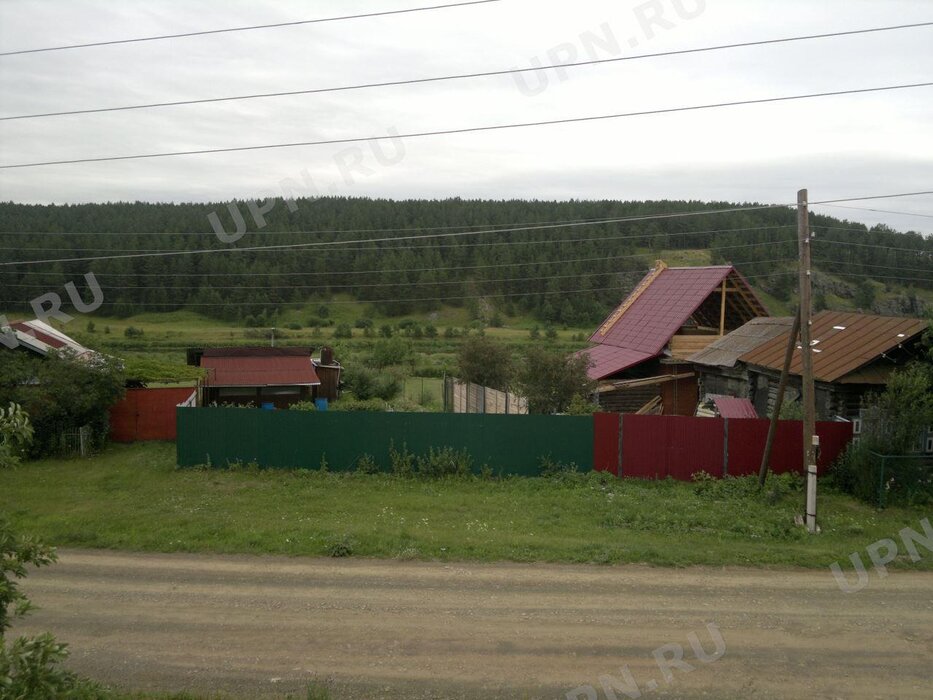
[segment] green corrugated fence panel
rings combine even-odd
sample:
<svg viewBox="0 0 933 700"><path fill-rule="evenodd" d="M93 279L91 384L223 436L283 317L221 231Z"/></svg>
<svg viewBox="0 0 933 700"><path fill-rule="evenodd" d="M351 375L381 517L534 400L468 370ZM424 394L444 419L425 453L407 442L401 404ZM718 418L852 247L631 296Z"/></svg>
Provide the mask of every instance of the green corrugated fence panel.
<svg viewBox="0 0 933 700"><path fill-rule="evenodd" d="M261 466L318 468L324 459L332 471L352 468L361 456L368 454L384 469L390 468L390 445L420 455L432 448L450 447L470 453L475 472L487 465L496 473L533 476L538 473L542 456L563 463L575 462L582 471L592 470L593 438L592 416L550 416L420 413L394 413L271 411L229 408L178 408L177 460L180 466L257 461Z"/></svg>

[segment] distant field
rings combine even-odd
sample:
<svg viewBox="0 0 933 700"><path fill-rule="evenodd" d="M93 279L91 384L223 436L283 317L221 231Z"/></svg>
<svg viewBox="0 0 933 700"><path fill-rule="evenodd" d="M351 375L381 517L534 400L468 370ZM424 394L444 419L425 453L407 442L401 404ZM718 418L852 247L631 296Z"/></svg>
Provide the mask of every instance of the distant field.
<svg viewBox="0 0 933 700"><path fill-rule="evenodd" d="M203 471L175 469L173 444L147 444L110 447L104 454L84 460L43 460L0 473L0 509L18 528L57 546L175 552L269 553L313 556L340 553L370 557L444 560L584 562L602 563L643 562L661 566L736 565L826 567L882 538L893 537L905 526L917 528L928 510L892 508L881 512L824 487L820 497L821 536L811 537L793 523L804 498L800 492L780 492L769 497L743 491L739 482L728 482L717 490L700 493L693 484L668 481L648 482L591 476L568 479L445 480L427 481L380 475L338 474L303 471ZM933 556L914 564L902 556L895 566L933 569Z"/></svg>

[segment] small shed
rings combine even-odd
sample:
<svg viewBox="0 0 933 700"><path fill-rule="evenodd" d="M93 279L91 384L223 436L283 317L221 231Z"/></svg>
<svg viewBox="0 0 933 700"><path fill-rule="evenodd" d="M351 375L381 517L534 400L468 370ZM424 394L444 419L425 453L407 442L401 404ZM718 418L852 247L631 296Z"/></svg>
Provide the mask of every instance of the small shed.
<svg viewBox="0 0 933 700"><path fill-rule="evenodd" d="M230 404L260 406L271 405L277 408L286 408L295 403L316 399L321 383L311 357L311 347L236 347L232 348L211 348L189 351L189 364L195 364L207 370L200 386L201 405L218 404Z"/></svg>

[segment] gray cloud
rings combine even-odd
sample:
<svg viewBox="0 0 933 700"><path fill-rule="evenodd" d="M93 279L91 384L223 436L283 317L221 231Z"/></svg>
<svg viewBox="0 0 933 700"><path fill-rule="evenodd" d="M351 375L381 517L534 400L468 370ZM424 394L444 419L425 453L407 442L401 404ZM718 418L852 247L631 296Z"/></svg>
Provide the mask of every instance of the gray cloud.
<svg viewBox="0 0 933 700"><path fill-rule="evenodd" d="M819 199L932 188L933 184L933 89L909 91L542 128L409 140L404 161L346 181L334 160L345 147L320 147L0 171L0 199L27 202L75 202L116 200L189 201L223 200L277 190L279 181L309 172L324 194L394 197L676 198L786 202L804 185ZM12 114L326 86L531 65L564 44L588 58L582 34L601 35L608 28L624 52L654 51L929 20L929 2L707 0L705 10L693 19L678 18L669 0L659 0L676 25L648 40L634 10L644 2L537 3L530 0L508 0L493 5L357 21L0 58L0 114ZM510 76L376 90L39 120L0 122L0 163L337 138L405 131L548 119L927 80L933 75L929 28L898 32L567 70L565 80L549 70L547 89L535 96L524 95ZM326 16L335 12L333 3L288 1L274 3L69 0L15 0L0 4L0 45L7 49ZM825 213L932 233L933 219L828 209ZM398 0L340 2L340 14L412 6ZM877 203L878 208L933 214L933 197ZM608 57L608 48L588 48Z"/></svg>

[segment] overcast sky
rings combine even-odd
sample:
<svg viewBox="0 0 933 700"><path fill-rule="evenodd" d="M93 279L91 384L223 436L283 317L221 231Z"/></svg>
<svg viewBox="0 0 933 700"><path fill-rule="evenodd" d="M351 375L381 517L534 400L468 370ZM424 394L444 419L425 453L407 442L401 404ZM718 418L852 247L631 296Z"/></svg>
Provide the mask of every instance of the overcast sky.
<svg viewBox="0 0 933 700"><path fill-rule="evenodd" d="M329 194L399 198L673 199L792 202L797 189L808 186L813 200L933 189L933 87L909 90L553 126L409 139L356 146L320 146L0 171L0 199L20 202L213 201L281 193L288 178L294 192ZM503 0L488 4L374 18L81 49L0 57L0 116L325 87L521 67L576 59L601 58L933 20L932 0L730 0L578 1ZM345 138L576 117L933 80L933 27L576 68L525 74L386 88L112 113L0 122L0 164ZM429 0L254 1L204 0L6 0L0 4L1 51L280 22L429 5ZM819 212L933 234L933 218L820 207ZM933 215L933 195L854 205ZM662 22L647 23L659 11Z"/></svg>

